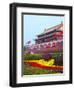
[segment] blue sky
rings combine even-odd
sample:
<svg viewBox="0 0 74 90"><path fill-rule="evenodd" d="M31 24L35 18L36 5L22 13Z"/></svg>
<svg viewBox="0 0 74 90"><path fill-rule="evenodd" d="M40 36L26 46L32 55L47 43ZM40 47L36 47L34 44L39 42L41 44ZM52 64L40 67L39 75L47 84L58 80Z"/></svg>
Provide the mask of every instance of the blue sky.
<svg viewBox="0 0 74 90"><path fill-rule="evenodd" d="M45 29L49 28L61 23L62 22L64 22L64 16L49 16L35 15L24 15L23 18L24 19L23 22L23 26L24 30L23 35L24 40L23 38L24 42L23 40L24 44L24 45L29 41L31 41L31 43L35 43L34 39L38 37L35 35L41 34L44 30Z"/></svg>

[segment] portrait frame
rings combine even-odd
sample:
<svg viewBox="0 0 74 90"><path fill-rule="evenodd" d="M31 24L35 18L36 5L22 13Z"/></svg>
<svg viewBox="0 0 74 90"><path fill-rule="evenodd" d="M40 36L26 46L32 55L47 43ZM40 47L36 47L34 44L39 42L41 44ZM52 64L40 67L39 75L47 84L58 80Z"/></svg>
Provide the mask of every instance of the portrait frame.
<svg viewBox="0 0 74 90"><path fill-rule="evenodd" d="M10 78L9 85L12 87L19 87L34 86L49 85L65 84L72 84L72 6L68 6L54 5L36 4L20 3L11 3L10 6L10 62L9 64L10 68L9 66L10 70ZM67 20L66 18L65 25L68 24L68 33L64 33L66 34L66 38L65 41L68 42L69 46L68 44L68 49L69 51L65 58L67 58L67 55L69 55L68 58L69 59L68 62L69 65L68 66L68 76L66 76L67 78L66 80L64 76L63 80L59 79L61 80L46 81L42 81L40 82L38 81L34 82L30 81L32 82L27 81L29 82L25 82L25 78L24 81L21 79L19 75L21 75L18 73L22 71L18 71L20 70L22 69L20 67L19 70L18 70L18 66L20 66L21 67L19 63L17 58L18 58L17 50L18 51L20 51L16 48L19 47L21 47L21 50L23 46L19 44L23 43L23 36L19 36L22 38L21 41L19 40L18 39L19 34L16 34L21 32L22 35L22 30L20 29L21 30L20 32L18 28L21 28L20 25L21 24L21 26L23 26L22 23L22 12L23 13L27 13L26 10L27 12L27 8L29 8L28 12L29 14L33 14L34 13L35 15L36 11L35 13L34 10L31 13L30 8L33 9L35 9L42 10L42 12L44 11L52 9L53 11L53 9L59 12L59 10L61 14L62 10L64 12L66 11L67 12L66 17L68 14L68 18L67 16L68 20L69 18L68 23L67 22L66 24ZM20 19L18 21L18 17L19 18L21 17L21 20ZM19 59L21 56L22 55L19 55ZM41 11L38 13L39 15ZM17 22L20 22L21 21L21 22L21 23L19 23ZM44 13L42 13L41 14L42 15ZM65 70L66 72L67 70L67 69ZM47 14L46 12L45 14ZM31 80L33 80L32 78ZM24 10L21 10L22 9ZM25 9L25 12L24 11ZM22 43L19 43L20 42ZM37 78L38 80L38 77Z"/></svg>

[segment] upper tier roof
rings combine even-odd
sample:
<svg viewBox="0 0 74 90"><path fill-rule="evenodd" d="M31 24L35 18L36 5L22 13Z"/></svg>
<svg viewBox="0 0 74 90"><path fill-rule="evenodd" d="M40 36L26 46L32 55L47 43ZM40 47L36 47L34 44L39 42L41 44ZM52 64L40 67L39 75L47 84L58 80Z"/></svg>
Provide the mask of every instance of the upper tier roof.
<svg viewBox="0 0 74 90"><path fill-rule="evenodd" d="M45 29L44 32L36 36L38 36L43 35L52 31L57 30L63 31L63 23L61 21L61 24L59 24L50 28Z"/></svg>

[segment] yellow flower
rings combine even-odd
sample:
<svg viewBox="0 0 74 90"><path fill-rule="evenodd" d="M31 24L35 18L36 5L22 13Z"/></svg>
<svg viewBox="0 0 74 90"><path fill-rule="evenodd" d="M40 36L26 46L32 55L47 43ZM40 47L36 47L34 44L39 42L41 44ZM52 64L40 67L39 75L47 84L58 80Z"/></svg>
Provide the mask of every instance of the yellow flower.
<svg viewBox="0 0 74 90"><path fill-rule="evenodd" d="M47 61L43 60L45 59L42 59L38 60L24 60L24 62L33 62L46 66L50 66L54 64L54 59L51 59Z"/></svg>
<svg viewBox="0 0 74 90"><path fill-rule="evenodd" d="M48 60L50 61L46 61L43 59L40 60L39 59L37 63L45 66L50 66L54 64L54 59Z"/></svg>

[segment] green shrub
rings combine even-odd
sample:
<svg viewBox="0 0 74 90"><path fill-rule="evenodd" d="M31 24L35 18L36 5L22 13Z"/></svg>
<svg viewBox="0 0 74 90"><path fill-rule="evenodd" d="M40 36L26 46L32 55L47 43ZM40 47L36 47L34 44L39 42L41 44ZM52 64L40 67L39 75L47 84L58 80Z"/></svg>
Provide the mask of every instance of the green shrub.
<svg viewBox="0 0 74 90"><path fill-rule="evenodd" d="M60 54L60 53L56 54L55 53L54 60L55 58L55 63L53 64L63 66L63 53Z"/></svg>
<svg viewBox="0 0 74 90"><path fill-rule="evenodd" d="M42 58L43 57L39 54L25 54L24 56L24 60L38 60Z"/></svg>

